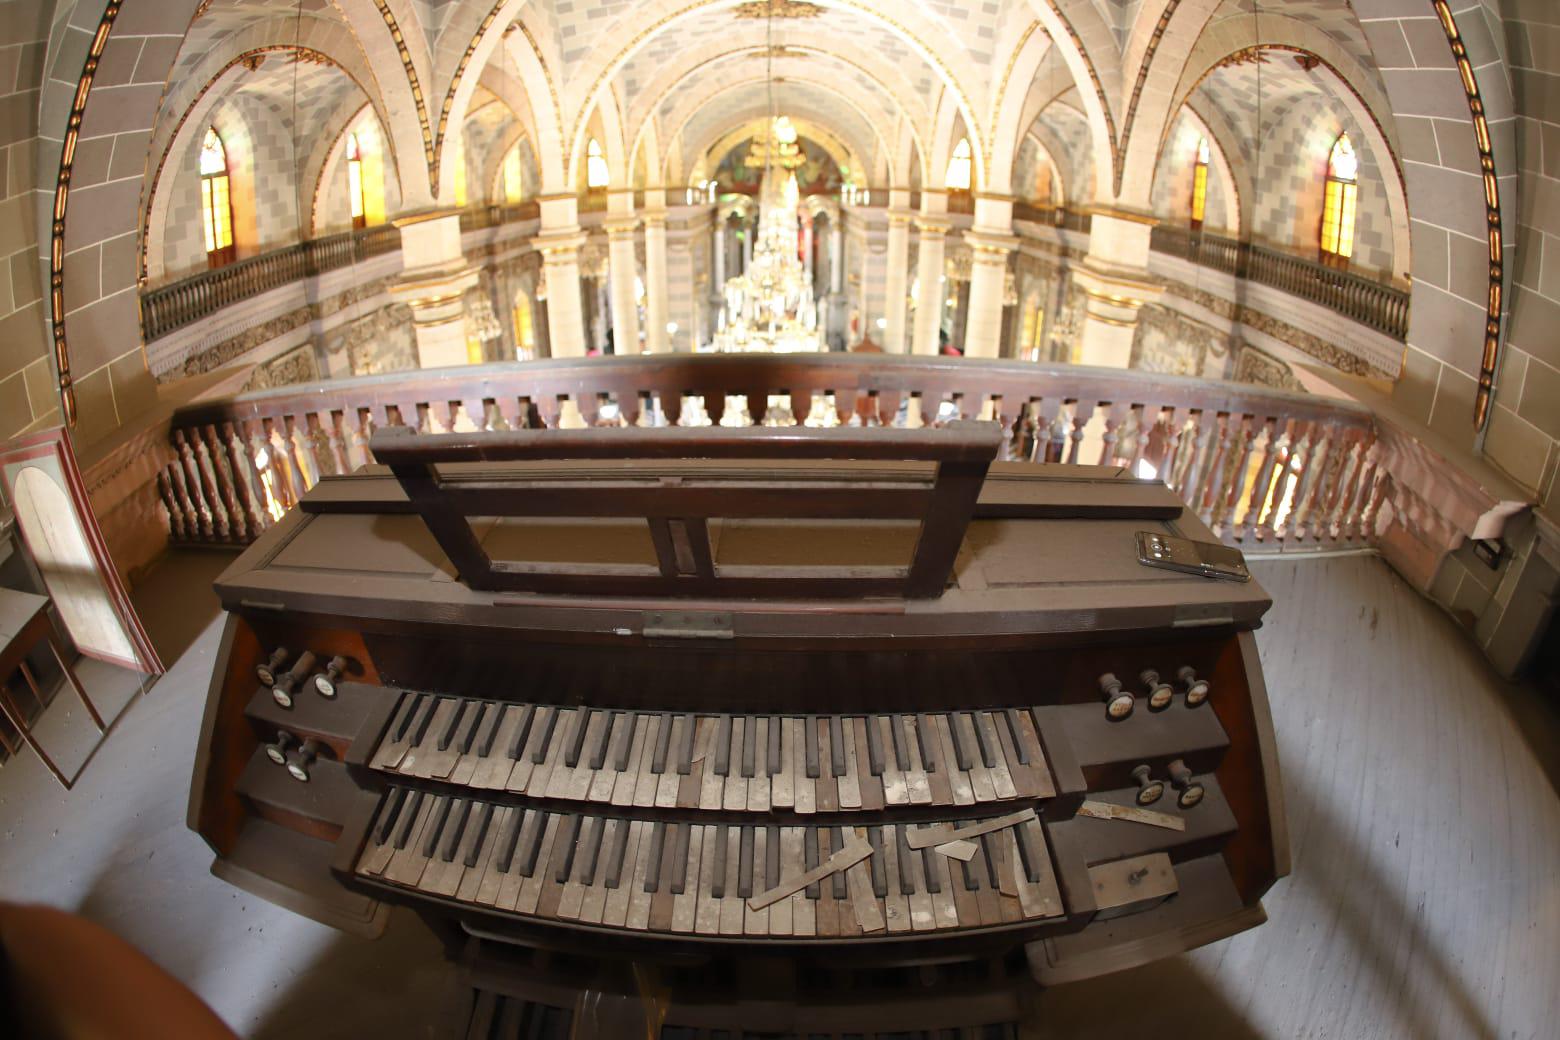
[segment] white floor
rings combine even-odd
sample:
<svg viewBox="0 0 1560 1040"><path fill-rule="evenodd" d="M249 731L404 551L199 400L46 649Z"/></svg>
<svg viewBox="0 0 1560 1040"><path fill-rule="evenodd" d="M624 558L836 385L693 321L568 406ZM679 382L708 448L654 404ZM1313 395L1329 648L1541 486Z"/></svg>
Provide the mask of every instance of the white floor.
<svg viewBox="0 0 1560 1040"><path fill-rule="evenodd" d="M1037 994L1026 1035L1041 1037L1553 1038L1560 1035L1560 729L1560 707L1496 679L1456 628L1372 557L1257 561L1253 567L1277 603L1258 639L1274 706L1293 846L1294 872L1269 895L1269 924L1229 941L1119 976ZM396 917L386 938L374 943L351 939L248 896L209 876L210 852L183 824L190 769L218 632L192 590L209 586L215 557L177 557L136 596L162 605L161 638L190 646L152 691L131 705L72 792L62 792L30 753L0 768L0 899L47 903L79 911L129 939L200 993L241 1035L259 1037L443 1037L459 999L430 934L410 914ZM126 680L96 669L90 690Z"/></svg>

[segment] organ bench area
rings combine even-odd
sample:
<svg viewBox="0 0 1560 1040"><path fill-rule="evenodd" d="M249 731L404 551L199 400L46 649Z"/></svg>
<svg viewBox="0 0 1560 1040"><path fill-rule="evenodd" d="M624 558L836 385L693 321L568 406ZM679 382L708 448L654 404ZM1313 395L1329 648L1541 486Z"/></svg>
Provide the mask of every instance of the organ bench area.
<svg viewBox="0 0 1560 1040"><path fill-rule="evenodd" d="M1141 566L1135 531L1213 537L1168 489L1109 468L993 463L1001 435L994 424L959 423L940 429L523 431L429 436L389 427L373 437L378 466L322 481L217 581L227 616L193 779L189 821L215 851L217 875L302 913L357 933L378 934L392 904L413 908L438 930L477 988L469 1035L704 1037L761 1025L765 1036L1011 1036L1025 988L1087 978L1179 952L1261 923L1261 896L1289 867L1274 740L1252 632L1270 603L1260 588Z"/></svg>

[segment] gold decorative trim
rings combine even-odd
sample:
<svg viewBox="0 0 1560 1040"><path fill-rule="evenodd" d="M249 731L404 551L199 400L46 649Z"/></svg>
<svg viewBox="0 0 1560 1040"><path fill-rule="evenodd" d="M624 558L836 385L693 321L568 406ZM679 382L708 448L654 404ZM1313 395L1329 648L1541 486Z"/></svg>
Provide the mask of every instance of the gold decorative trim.
<svg viewBox="0 0 1560 1040"><path fill-rule="evenodd" d="M1107 144L1111 153L1112 164L1118 195L1122 168L1122 158L1118 145L1114 116L1097 69L1082 40L1072 23L1058 8L1055 0L1045 0L1047 7L1065 28L1077 51L1085 64L1106 124L1107 132Z"/></svg>
<svg viewBox="0 0 1560 1040"><path fill-rule="evenodd" d="M435 209L395 218L389 222L396 228L401 228L453 216L459 216L462 210L455 208Z"/></svg>
<svg viewBox="0 0 1560 1040"><path fill-rule="evenodd" d="M1147 213L1095 204L1085 207L1084 212L1092 216L1101 216L1122 221L1152 226L1156 226L1162 222L1160 217Z"/></svg>
<svg viewBox="0 0 1560 1040"><path fill-rule="evenodd" d="M737 19L763 20L771 17L782 20L818 17L823 11L819 5L801 0L748 0L734 7L734 14Z"/></svg>
<svg viewBox="0 0 1560 1040"><path fill-rule="evenodd" d="M439 183L436 140L431 127L423 94L404 34L386 0L373 0L383 19L397 48L412 94L423 138L426 162L433 196L437 199Z"/></svg>
<svg viewBox="0 0 1560 1040"><path fill-rule="evenodd" d="M434 138L434 155L436 156L444 138L457 91L467 67L477 47L495 20L503 0L499 1L481 21L453 72L450 83L443 100L437 127ZM437 173L431 170L435 198L437 198Z"/></svg>
<svg viewBox="0 0 1560 1040"><path fill-rule="evenodd" d="M1181 0L1168 0L1152 32L1140 65L1123 124L1119 151L1113 149L1114 194L1119 197L1125 170L1125 157L1129 144L1141 95L1157 49Z"/></svg>
<svg viewBox="0 0 1560 1040"><path fill-rule="evenodd" d="M1489 251L1489 284L1486 311L1485 341L1481 357L1474 412L1475 431L1483 431L1489 420L1498 370L1502 326L1504 253L1501 203L1489 125L1476 77L1455 19L1446 0L1431 0L1451 48L1468 101L1479 157L1485 193Z"/></svg>
<svg viewBox="0 0 1560 1040"><path fill-rule="evenodd" d="M68 427L74 427L77 419L77 408L65 326L64 273L66 217L74 157L86 105L99 63L123 0L109 0L91 41L75 91L64 134L52 212L50 262L50 308L57 381L64 418Z"/></svg>

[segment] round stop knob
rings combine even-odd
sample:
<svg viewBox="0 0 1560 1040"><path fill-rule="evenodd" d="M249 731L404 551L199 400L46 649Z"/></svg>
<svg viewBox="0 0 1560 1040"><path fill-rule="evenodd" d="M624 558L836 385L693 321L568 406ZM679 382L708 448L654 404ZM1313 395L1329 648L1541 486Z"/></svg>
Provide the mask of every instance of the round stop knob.
<svg viewBox="0 0 1560 1040"><path fill-rule="evenodd" d="M1194 779L1191 771L1182 760L1178 759L1170 763L1168 769L1172 785L1178 792L1177 802L1180 808L1188 810L1198 805L1204 797L1205 791L1204 786Z"/></svg>
<svg viewBox="0 0 1560 1040"><path fill-rule="evenodd" d="M333 699L337 694L336 684L345 672L347 667L346 658L337 655L329 661L324 671L314 677L314 684L317 692L322 696Z"/></svg>
<svg viewBox="0 0 1560 1040"><path fill-rule="evenodd" d="M284 648L278 648L273 651L265 662L256 666L255 673L260 683L265 687L270 688L276 684L278 671L288 656L288 651Z"/></svg>
<svg viewBox="0 0 1560 1040"><path fill-rule="evenodd" d="M1154 804L1164 795L1164 781L1152 779L1150 775L1150 767L1146 764L1141 764L1132 770L1131 775L1138 785L1139 790L1136 799L1137 805L1144 806Z"/></svg>
<svg viewBox="0 0 1560 1040"><path fill-rule="evenodd" d="M1198 707L1207 700L1210 690L1209 683L1205 680L1197 678L1195 670L1189 666L1183 666L1178 672L1178 677L1183 685L1187 707Z"/></svg>
<svg viewBox="0 0 1560 1040"><path fill-rule="evenodd" d="M1169 684L1162 681L1157 671L1150 669L1142 672L1140 677L1145 687L1148 706L1151 711L1162 711L1172 703L1173 689Z"/></svg>
<svg viewBox="0 0 1560 1040"><path fill-rule="evenodd" d="M293 703L292 696L300 684L313 668L317 659L313 652L304 652L290 670L277 677L272 689L273 700L283 708L291 708Z"/></svg>
<svg viewBox="0 0 1560 1040"><path fill-rule="evenodd" d="M318 741L309 738L287 761L287 770L294 779L300 782L308 782L310 778L310 769L318 756Z"/></svg>
<svg viewBox="0 0 1560 1040"><path fill-rule="evenodd" d="M1099 677L1098 682L1107 711L1107 717L1113 721L1119 721L1131 716L1134 706L1133 695L1124 691L1120 680L1110 672Z"/></svg>
<svg viewBox="0 0 1560 1040"><path fill-rule="evenodd" d="M265 745L265 752L270 761L277 765L285 765L289 751L297 742L293 734L281 729L272 743Z"/></svg>

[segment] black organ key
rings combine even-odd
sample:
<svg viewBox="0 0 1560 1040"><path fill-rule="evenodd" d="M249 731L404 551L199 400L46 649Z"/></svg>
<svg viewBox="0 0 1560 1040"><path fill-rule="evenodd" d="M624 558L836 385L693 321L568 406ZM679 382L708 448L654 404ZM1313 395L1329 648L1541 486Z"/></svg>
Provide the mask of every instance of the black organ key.
<svg viewBox="0 0 1560 1040"><path fill-rule="evenodd" d="M432 858L437 850L440 836L446 825L452 804L452 800L448 798L438 798L433 810L434 814L433 823L427 830L427 835L421 853L423 859L428 860Z"/></svg>
<svg viewBox="0 0 1560 1040"><path fill-rule="evenodd" d="M428 699L426 695L418 694L411 698L409 710L404 712L398 721L392 738L396 743L405 739L419 713L424 707Z"/></svg>
<svg viewBox="0 0 1560 1040"><path fill-rule="evenodd" d="M530 810L521 810L517 808L511 815L498 836L495 848L496 854L495 867L501 873L509 873L513 860L514 854L522 829L521 824L526 817L534 813Z"/></svg>
<svg viewBox="0 0 1560 1040"><path fill-rule="evenodd" d="M916 733L918 746L921 762L926 772L935 772L937 768L936 755L933 749L936 743L932 728L933 724L928 716L920 713L917 717Z"/></svg>
<svg viewBox="0 0 1560 1040"><path fill-rule="evenodd" d="M782 747L781 733L789 724L789 720L779 717L770 717L767 730L766 769L768 775L772 777L781 771Z"/></svg>
<svg viewBox="0 0 1560 1040"><path fill-rule="evenodd" d="M657 742L652 757L652 774L661 775L665 773L670 750L673 725L673 720L670 713L661 713L659 717L659 726L657 734ZM620 771L625 767L619 766Z"/></svg>
<svg viewBox="0 0 1560 1040"><path fill-rule="evenodd" d="M518 760L526 744L534 722L537 710L534 705L526 704L520 708L521 714L508 751L508 759L513 760Z"/></svg>
<svg viewBox="0 0 1560 1040"><path fill-rule="evenodd" d="M673 848L670 890L673 895L681 895L685 893L687 875L689 867L689 847L692 825L688 824L675 824L676 835Z"/></svg>
<svg viewBox="0 0 1560 1040"><path fill-rule="evenodd" d="M418 790L411 793L395 832L394 845L397 850L404 849L409 841L425 795L424 791Z"/></svg>
<svg viewBox="0 0 1560 1040"><path fill-rule="evenodd" d="M739 841L738 897L744 899L749 898L753 895L754 843L754 827L741 827Z"/></svg>
<svg viewBox="0 0 1560 1040"><path fill-rule="evenodd" d="M1046 853L1037 841L1035 831L1031 829L1030 822L1020 824L1015 828L1020 856L1028 881L1032 883L1038 882L1042 876L1041 871Z"/></svg>
<svg viewBox="0 0 1560 1040"><path fill-rule="evenodd" d="M997 764L996 752L999 742L998 735L990 727L990 722L984 712L976 712L971 715L974 731L982 762L988 768L994 768Z"/></svg>
<svg viewBox="0 0 1560 1040"><path fill-rule="evenodd" d="M733 725L732 716L724 715L719 718L716 739L714 770L717 776L729 776L730 757Z"/></svg>
<svg viewBox="0 0 1560 1040"><path fill-rule="evenodd" d="M594 772L602 769L605 763L612 731L615 725L625 713L619 712L606 712L606 723L600 728L596 741L590 752L590 767Z"/></svg>
<svg viewBox="0 0 1560 1040"><path fill-rule="evenodd" d="M618 772L625 772L628 768L631 749L639 720L639 713L629 711L626 715L625 724L620 728L618 745L613 757L613 769Z"/></svg>
<svg viewBox="0 0 1560 1040"><path fill-rule="evenodd" d="M965 888L970 891L980 891L980 884L976 860L973 859L967 862L960 862Z"/></svg>
<svg viewBox="0 0 1560 1040"><path fill-rule="evenodd" d="M836 715L829 718L829 730L831 777L838 778L845 775L845 743L842 720L840 716Z"/></svg>
<svg viewBox="0 0 1560 1040"><path fill-rule="evenodd" d="M781 839L779 827L770 825L766 830L766 837L765 892L779 886L780 878L780 853Z"/></svg>
<svg viewBox="0 0 1560 1040"><path fill-rule="evenodd" d="M490 714L490 724L478 743L477 751L479 758L486 758L490 756L498 733L508 709L507 705L495 705L493 710Z"/></svg>
<svg viewBox="0 0 1560 1040"><path fill-rule="evenodd" d="M657 892L660 884L661 867L667 826L664 822L658 822L652 825L651 843L644 884L644 891L651 893Z"/></svg>
<svg viewBox="0 0 1560 1040"><path fill-rule="evenodd" d="M556 840L561 842L562 855L557 864L554 879L559 884L566 883L571 875L576 855L582 822L582 818L577 815L564 816L564 822Z"/></svg>
<svg viewBox="0 0 1560 1040"><path fill-rule="evenodd" d="M1017 709L1007 708L1003 713L1006 720L1017 759L1019 764L1026 765L1030 762L1022 728L1020 724Z"/></svg>
<svg viewBox="0 0 1560 1040"><path fill-rule="evenodd" d="M468 822L472 804L471 800L457 799L459 806L445 832L440 858L445 863L452 862Z"/></svg>
<svg viewBox="0 0 1560 1040"><path fill-rule="evenodd" d="M887 895L886 856L884 851L882 827L868 827L869 841L874 850L869 858L871 880L874 896L881 899Z"/></svg>
<svg viewBox="0 0 1560 1040"><path fill-rule="evenodd" d="M469 849L463 861L465 867L470 868L475 867L477 862L495 811L495 807L491 802L483 805Z"/></svg>
<svg viewBox="0 0 1560 1040"><path fill-rule="evenodd" d="M831 875L832 895L835 900L845 900L848 894L845 871L836 871ZM844 842L842 833L839 828L828 828L831 856L843 849Z"/></svg>
<svg viewBox="0 0 1560 1040"><path fill-rule="evenodd" d="M807 777L817 779L820 775L820 756L818 727L814 719L806 718L803 726L807 738L805 762Z"/></svg>
<svg viewBox="0 0 1560 1040"><path fill-rule="evenodd" d="M678 755L677 770L678 775L686 775L690 774L696 735L696 716L689 714L682 716L684 726Z"/></svg>
<svg viewBox="0 0 1560 1040"><path fill-rule="evenodd" d="M606 870L605 887L609 889L616 889L620 886L630 828L630 820L620 819L617 823L609 853Z"/></svg>
<svg viewBox="0 0 1560 1040"><path fill-rule="evenodd" d="M555 732L560 712L558 708L542 708L537 710L545 713L536 747L532 754L532 763L538 765L542 764L546 759L549 748Z"/></svg>
<svg viewBox="0 0 1560 1040"><path fill-rule="evenodd" d="M962 733L958 715L950 714L948 718L950 732L957 764L959 770L968 772L973 764L973 760L970 749L967 744Z"/></svg>
<svg viewBox="0 0 1560 1040"><path fill-rule="evenodd" d="M393 833L395 824L406 801L407 788L397 787L392 789L382 808L378 826L376 830L375 844L382 846L389 841Z"/></svg>
<svg viewBox="0 0 1560 1040"><path fill-rule="evenodd" d="M459 744L459 748L462 754L469 754L475 742L478 730L487 717L490 707L487 702L482 702L479 706Z"/></svg>
<svg viewBox="0 0 1560 1040"><path fill-rule="evenodd" d="M447 723L439 738L437 747L440 752L448 749L453 741L459 726L466 712L468 702L463 699L455 699L455 709L451 714Z"/></svg>
<svg viewBox="0 0 1560 1040"><path fill-rule="evenodd" d="M715 832L716 842L712 874L711 897L718 899L725 898L725 878L727 863L727 848L729 839L728 826L724 824L716 825Z"/></svg>
<svg viewBox="0 0 1560 1040"><path fill-rule="evenodd" d="M519 855L518 871L521 875L528 878L534 875L538 862L542 839L545 834L549 814L538 810L529 810L527 819L518 839L517 851Z"/></svg>
<svg viewBox="0 0 1560 1040"><path fill-rule="evenodd" d="M908 845L905 826L901 825L895 828L897 848L897 862L900 888L901 892L907 895L915 894L914 871L910 858L913 852Z"/></svg>
<svg viewBox="0 0 1560 1040"><path fill-rule="evenodd" d="M569 768L575 768L578 764L583 751L588 724L594 712L588 709L578 708L575 711L575 729L566 748L564 764Z"/></svg>
<svg viewBox="0 0 1560 1040"><path fill-rule="evenodd" d="M756 749L757 719L753 717L748 717L743 720L744 726L743 730L741 776L749 778L756 775Z"/></svg>
<svg viewBox="0 0 1560 1040"><path fill-rule="evenodd" d="M880 725L877 718L869 716L860 720L860 724L865 727L870 771L873 776L882 776L885 767L884 756Z"/></svg>
<svg viewBox="0 0 1560 1040"><path fill-rule="evenodd" d="M941 890L939 877L933 857L937 855L932 847L928 846L920 850L923 862L923 874L925 878L928 894L940 894ZM903 834L903 826L900 833Z"/></svg>
<svg viewBox="0 0 1560 1040"><path fill-rule="evenodd" d="M804 828L803 835L805 866L805 872L809 873L818 867L819 863L817 832L810 828ZM819 882L812 882L805 887L806 898L813 900L819 899L821 895Z"/></svg>
<svg viewBox="0 0 1560 1040"><path fill-rule="evenodd" d="M985 866L985 873L990 885L994 889L1000 889L1000 881L992 834L979 835L979 840L981 847L981 854L978 858Z"/></svg>
<svg viewBox="0 0 1560 1040"><path fill-rule="evenodd" d="M912 764L904 734L904 723L905 719L904 715L895 714L890 717L890 730L892 747L897 769L904 771L910 770Z"/></svg>
<svg viewBox="0 0 1560 1040"><path fill-rule="evenodd" d="M440 699L436 697L427 697L422 712L412 730L411 744L416 745L421 745L425 738Z"/></svg>
<svg viewBox="0 0 1560 1040"><path fill-rule="evenodd" d="M578 880L585 884L589 884L593 881L598 863L600 848L603 842L604 832L607 822L606 818L596 817L587 822L584 842L579 861Z"/></svg>

